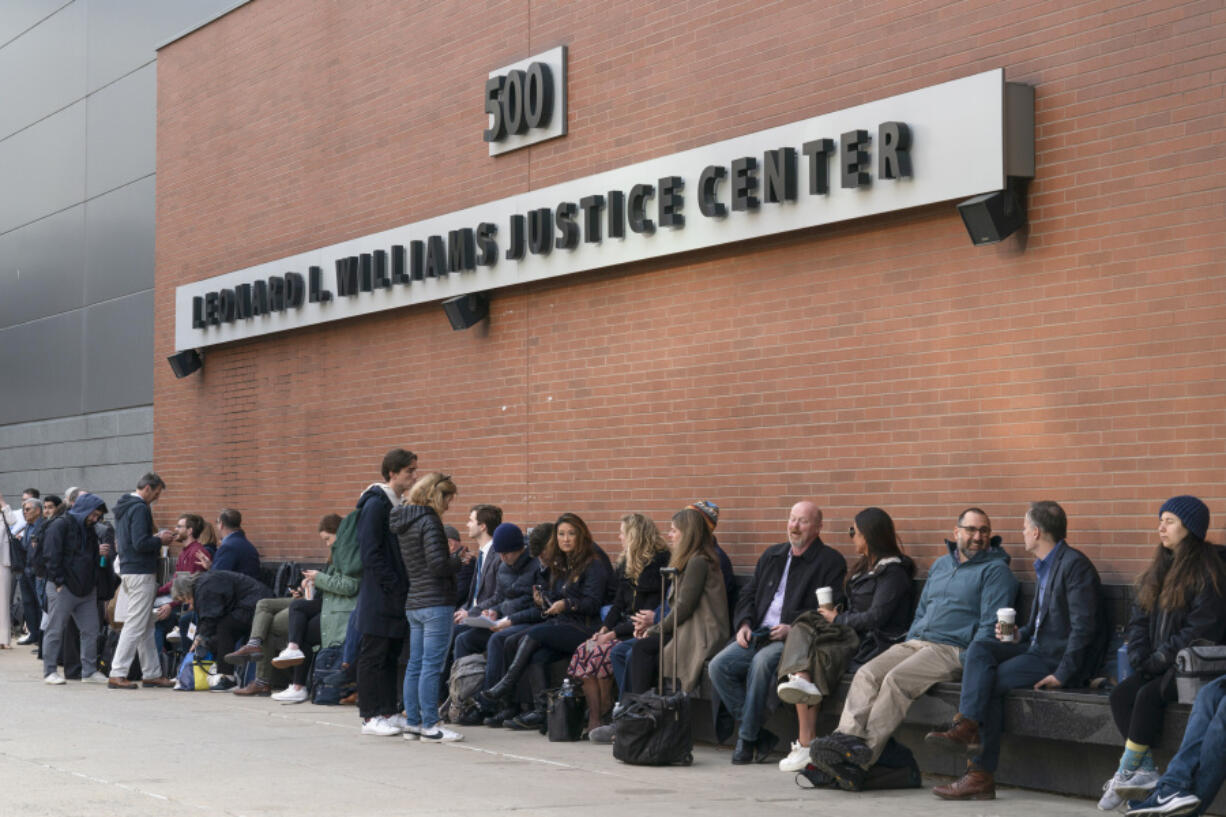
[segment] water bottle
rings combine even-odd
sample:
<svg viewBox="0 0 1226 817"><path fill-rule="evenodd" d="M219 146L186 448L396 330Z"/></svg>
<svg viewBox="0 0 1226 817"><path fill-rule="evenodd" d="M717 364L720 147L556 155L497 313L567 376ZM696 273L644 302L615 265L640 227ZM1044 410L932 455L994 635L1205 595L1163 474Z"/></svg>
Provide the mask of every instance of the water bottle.
<svg viewBox="0 0 1226 817"><path fill-rule="evenodd" d="M561 686L560 693L561 697L568 698L573 697L574 693L573 685L570 678L568 676L563 682Z"/></svg>

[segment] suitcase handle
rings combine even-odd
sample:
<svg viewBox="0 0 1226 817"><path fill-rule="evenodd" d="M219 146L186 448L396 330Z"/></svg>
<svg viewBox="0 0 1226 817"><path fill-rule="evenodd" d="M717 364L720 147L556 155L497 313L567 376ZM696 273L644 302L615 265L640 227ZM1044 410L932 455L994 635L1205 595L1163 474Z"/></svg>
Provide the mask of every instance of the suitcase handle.
<svg viewBox="0 0 1226 817"><path fill-rule="evenodd" d="M676 591L678 568L667 566L660 568L663 586L664 598L668 600L668 582L672 581L674 595ZM674 626L673 637L674 655L674 679L676 683L679 670L679 647L677 643L677 631L679 624L675 613L676 605L675 598L669 612L673 614ZM658 693L663 696L663 683L664 667L661 665L658 680ZM664 643L661 643L661 651ZM664 634L662 629L661 638Z"/></svg>

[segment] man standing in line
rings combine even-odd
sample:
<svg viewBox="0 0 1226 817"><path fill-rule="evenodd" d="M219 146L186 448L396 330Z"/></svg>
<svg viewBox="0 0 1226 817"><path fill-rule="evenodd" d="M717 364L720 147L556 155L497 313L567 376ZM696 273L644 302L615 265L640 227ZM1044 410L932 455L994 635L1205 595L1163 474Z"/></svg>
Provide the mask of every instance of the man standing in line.
<svg viewBox="0 0 1226 817"><path fill-rule="evenodd" d="M1101 584L1097 571L1086 555L1066 544L1067 516L1055 501L1033 502L1022 520L1025 549L1035 558L1037 593L1027 624L1006 636L997 625L994 639L973 642L965 653L959 712L950 730L930 733L924 739L931 746L970 755L967 772L957 781L933 788L933 794L948 800L995 799L994 775L999 757L1005 692L1016 688L1052 689L1080 685L1094 668L1097 658L1098 614Z"/></svg>
<svg viewBox="0 0 1226 817"><path fill-rule="evenodd" d="M164 530L155 533L150 505L158 500L165 488L165 483L159 475L150 471L139 480L136 492L126 494L119 499L115 507L116 531L122 588L127 598L127 615L114 653L108 686L112 689L136 689L138 684L127 679L132 661L139 655L143 684L148 687L174 687L174 680L163 676L155 640L153 604L155 598L157 561L162 547L167 546L173 537L172 531Z"/></svg>
<svg viewBox="0 0 1226 817"><path fill-rule="evenodd" d="M888 649L855 672L836 732L812 742L810 755L813 763L846 791L859 791L870 768L875 764L912 703L936 683L958 680L962 674L962 653L972 642L992 639L999 608L1012 606L1019 585L1008 567L1009 558L994 539L988 515L979 508L968 508L959 515L954 532L955 541L946 541L948 554L937 559L930 569L907 640Z"/></svg>
<svg viewBox="0 0 1226 817"><path fill-rule="evenodd" d="M822 513L815 503L803 501L792 506L787 525L787 542L769 547L758 560L751 582L741 591L732 623L736 630L735 639L710 661L709 674L720 700L740 723L738 738L731 760L735 765L766 761L779 739L762 726L769 696L775 690L777 669L790 625L803 610L816 609L816 589L828 586L833 589L835 603L842 602L846 565L843 555L821 542Z"/></svg>
<svg viewBox="0 0 1226 817"><path fill-rule="evenodd" d="M70 620L75 622L80 636L80 650L83 682L102 683L107 679L97 670L97 636L99 625L96 591L100 552L95 525L107 510L102 500L93 494L83 493L73 511L55 516L45 527L42 547L47 576L47 589L49 618L42 654L44 682L51 685L64 685L67 679L57 672L61 643Z"/></svg>

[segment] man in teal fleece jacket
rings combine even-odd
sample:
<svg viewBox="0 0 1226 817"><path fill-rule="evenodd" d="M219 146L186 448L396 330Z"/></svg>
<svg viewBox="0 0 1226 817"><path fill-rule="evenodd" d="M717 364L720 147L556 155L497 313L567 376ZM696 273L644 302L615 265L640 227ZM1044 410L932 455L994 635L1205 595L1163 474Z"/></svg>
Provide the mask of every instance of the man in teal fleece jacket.
<svg viewBox="0 0 1226 817"><path fill-rule="evenodd" d="M895 729L900 725L910 705L935 683L959 680L962 672L962 654L972 641L993 639L998 608L1013 606L1019 584L1009 568L1009 557L993 539L989 517L979 508L968 508L959 516L952 541L945 542L950 552L932 564L907 638L860 668L854 677L836 733L814 742L810 755L815 764L845 790L858 790L868 769L876 762Z"/></svg>

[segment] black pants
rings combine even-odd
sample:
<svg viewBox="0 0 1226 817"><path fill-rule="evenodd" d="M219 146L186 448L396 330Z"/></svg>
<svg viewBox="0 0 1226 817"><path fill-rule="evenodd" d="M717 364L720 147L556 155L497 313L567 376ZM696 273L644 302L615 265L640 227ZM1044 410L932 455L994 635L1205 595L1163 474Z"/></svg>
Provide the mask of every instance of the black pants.
<svg viewBox="0 0 1226 817"><path fill-rule="evenodd" d="M289 641L296 643L305 655L310 656L313 648L321 644L320 621L323 600L318 598L313 600L299 599L292 601L288 611ZM306 685L311 662L304 661L293 668L293 684Z"/></svg>
<svg viewBox="0 0 1226 817"><path fill-rule="evenodd" d="M253 610L237 609L228 614L217 622L210 644L218 671L222 674L231 674L234 670L233 666L225 662L224 657L249 638L253 615Z"/></svg>
<svg viewBox="0 0 1226 817"><path fill-rule="evenodd" d="M627 688L624 692L637 694L651 690L655 685L659 665L661 644L659 635L651 635L634 641L630 651L627 667Z"/></svg>
<svg viewBox="0 0 1226 817"><path fill-rule="evenodd" d="M358 698L360 716L364 719L380 716L389 717L397 713L397 669L400 655L405 639L363 634L360 642L357 668Z"/></svg>
<svg viewBox="0 0 1226 817"><path fill-rule="evenodd" d="M40 629L41 611L36 591L34 573L24 570L19 579L23 616L32 641L41 641L42 634Z"/></svg>
<svg viewBox="0 0 1226 817"><path fill-rule="evenodd" d="M1118 729L1125 738L1143 746L1154 746L1161 735L1166 704L1178 699L1173 668L1158 678L1140 673L1131 675L1112 690L1109 697L1112 714Z"/></svg>

